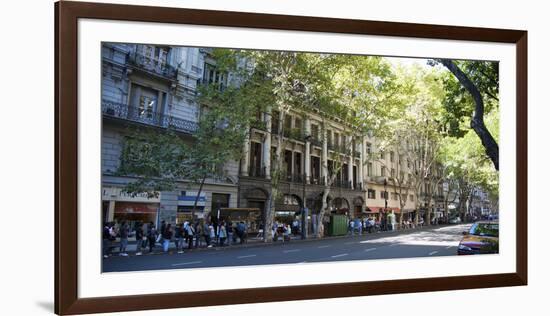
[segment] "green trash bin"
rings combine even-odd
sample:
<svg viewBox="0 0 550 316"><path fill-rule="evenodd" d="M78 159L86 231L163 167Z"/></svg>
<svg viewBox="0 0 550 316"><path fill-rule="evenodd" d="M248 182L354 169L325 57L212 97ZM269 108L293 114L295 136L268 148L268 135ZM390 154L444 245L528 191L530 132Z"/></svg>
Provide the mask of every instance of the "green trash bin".
<svg viewBox="0 0 550 316"><path fill-rule="evenodd" d="M330 217L330 221L328 227L328 232L329 236L337 236L346 235L347 233L348 220L346 216L344 215L331 215Z"/></svg>

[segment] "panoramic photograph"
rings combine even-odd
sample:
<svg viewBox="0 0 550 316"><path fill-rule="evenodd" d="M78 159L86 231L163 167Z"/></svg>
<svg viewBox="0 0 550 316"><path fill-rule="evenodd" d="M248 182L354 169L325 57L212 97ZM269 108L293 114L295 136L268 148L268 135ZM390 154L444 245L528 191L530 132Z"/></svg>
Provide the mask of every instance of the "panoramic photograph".
<svg viewBox="0 0 550 316"><path fill-rule="evenodd" d="M382 260L465 255L494 255L499 253L499 62L491 61L396 57L307 52L255 50L103 42L102 53L101 112L101 174L102 272L115 272L286 264L299 264L361 260Z"/></svg>

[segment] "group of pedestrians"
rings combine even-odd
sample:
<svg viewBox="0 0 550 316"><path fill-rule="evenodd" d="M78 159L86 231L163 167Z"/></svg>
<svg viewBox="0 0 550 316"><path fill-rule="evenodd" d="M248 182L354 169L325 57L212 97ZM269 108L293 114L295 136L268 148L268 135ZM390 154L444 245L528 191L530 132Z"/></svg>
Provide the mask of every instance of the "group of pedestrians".
<svg viewBox="0 0 550 316"><path fill-rule="evenodd" d="M105 223L103 230L103 254L104 258L111 256L118 238L119 256L128 256L127 250L128 240L131 235L135 236L136 244L136 256L143 255L143 250L148 248L151 254L158 243L165 253L169 251L171 243L175 243L175 248L178 253L184 253L184 249L190 249L202 247L227 246L233 244L246 242L247 234L247 225L243 222L233 223L230 221L221 221L218 225L202 220L192 223L188 221L174 226L164 221L162 221L158 230L153 222L146 223L136 222L134 226L133 232L131 232L130 226L125 220L118 224L111 222Z"/></svg>

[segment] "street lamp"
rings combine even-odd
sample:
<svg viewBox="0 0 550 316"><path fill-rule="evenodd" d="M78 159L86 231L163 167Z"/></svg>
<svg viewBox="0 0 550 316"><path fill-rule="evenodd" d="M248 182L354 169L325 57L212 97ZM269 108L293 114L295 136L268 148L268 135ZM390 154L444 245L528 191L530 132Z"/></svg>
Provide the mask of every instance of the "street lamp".
<svg viewBox="0 0 550 316"><path fill-rule="evenodd" d="M307 213L306 202L306 183L307 179L306 175L305 168L304 168L303 173L302 184L303 184L302 189L302 209L301 213L302 217L301 224L301 239L306 239L307 237L307 216L306 211ZM310 141L311 137L311 135L307 135L306 137L305 135L305 141L306 143ZM306 168L305 164L304 162L304 166Z"/></svg>
<svg viewBox="0 0 550 316"><path fill-rule="evenodd" d="M384 192L385 206L384 210L386 213L387 209L388 200L387 187L386 189L387 185L387 180L388 179L384 178Z"/></svg>

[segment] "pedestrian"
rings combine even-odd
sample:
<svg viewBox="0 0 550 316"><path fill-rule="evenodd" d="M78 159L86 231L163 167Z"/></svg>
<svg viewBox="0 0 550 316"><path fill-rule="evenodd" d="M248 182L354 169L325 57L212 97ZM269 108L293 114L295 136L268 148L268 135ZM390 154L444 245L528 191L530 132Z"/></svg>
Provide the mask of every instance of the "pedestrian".
<svg viewBox="0 0 550 316"><path fill-rule="evenodd" d="M219 230L218 234L220 246L223 247L226 239L227 237L227 229L226 231L225 223L222 221L218 228Z"/></svg>
<svg viewBox="0 0 550 316"><path fill-rule="evenodd" d="M227 245L230 246L233 238L234 233L233 232L233 224L229 216L228 215L225 225L227 233Z"/></svg>
<svg viewBox="0 0 550 316"><path fill-rule="evenodd" d="M167 224L162 234L162 240L163 250L165 253L168 252L169 247L171 240L173 236L173 231L171 225L172 224Z"/></svg>
<svg viewBox="0 0 550 316"><path fill-rule="evenodd" d="M136 224L135 230L136 234L135 236L136 238L136 254L137 256L142 255L142 251L141 251L143 244L143 236L144 238L143 229L143 223L139 221Z"/></svg>
<svg viewBox="0 0 550 316"><path fill-rule="evenodd" d="M183 224L178 224L175 230L176 246L177 252L181 254L182 253L184 253L183 249L184 245L184 241Z"/></svg>
<svg viewBox="0 0 550 316"><path fill-rule="evenodd" d="M209 231L210 235L209 238L210 242L208 246L209 248L213 246L212 244L212 240L214 240L216 235L215 234L215 230L213 225L211 223L209 226Z"/></svg>
<svg viewBox="0 0 550 316"><path fill-rule="evenodd" d="M193 240L195 233L193 226L190 223L186 222L187 225L185 225L186 229L185 231L187 232L186 236L188 247L188 249L192 249L193 247Z"/></svg>
<svg viewBox="0 0 550 316"><path fill-rule="evenodd" d="M358 233L360 236L362 233L362 227L361 220L359 218L355 218L354 223L354 228Z"/></svg>
<svg viewBox="0 0 550 316"><path fill-rule="evenodd" d="M207 247L210 247L210 230L209 225L207 221L204 221L202 225L203 225L202 234L205 241Z"/></svg>
<svg viewBox="0 0 550 316"><path fill-rule="evenodd" d="M111 234L111 224L106 222L104 226L102 235L103 243L103 256L104 258L108 258L111 254L112 240L113 242L114 238Z"/></svg>
<svg viewBox="0 0 550 316"><path fill-rule="evenodd" d="M147 237L149 248L149 253L152 253L153 250L156 242L157 236L157 231L153 222L150 222L148 226Z"/></svg>
<svg viewBox="0 0 550 316"><path fill-rule="evenodd" d="M197 220L195 223L194 229L195 247L196 248L198 248L199 247L201 242L202 228L201 222Z"/></svg>
<svg viewBox="0 0 550 316"><path fill-rule="evenodd" d="M119 231L120 242L119 253L120 256L129 256L126 252L126 250L128 242L129 228L125 220L121 224Z"/></svg>
<svg viewBox="0 0 550 316"><path fill-rule="evenodd" d="M354 234L354 221L350 219L348 225L348 231L351 236L355 235Z"/></svg>

